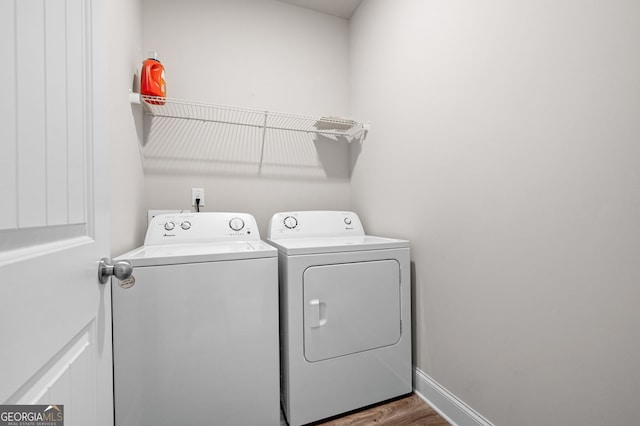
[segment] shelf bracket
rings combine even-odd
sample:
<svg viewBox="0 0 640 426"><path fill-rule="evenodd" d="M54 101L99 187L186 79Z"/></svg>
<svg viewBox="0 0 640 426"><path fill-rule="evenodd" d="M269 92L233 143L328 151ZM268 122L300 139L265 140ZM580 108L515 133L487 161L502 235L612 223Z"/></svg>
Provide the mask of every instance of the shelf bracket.
<svg viewBox="0 0 640 426"><path fill-rule="evenodd" d="M266 136L267 127L268 111L264 111L264 118L263 125L261 150L260 159L258 170L258 173L261 174L262 172L263 161L265 148Z"/></svg>

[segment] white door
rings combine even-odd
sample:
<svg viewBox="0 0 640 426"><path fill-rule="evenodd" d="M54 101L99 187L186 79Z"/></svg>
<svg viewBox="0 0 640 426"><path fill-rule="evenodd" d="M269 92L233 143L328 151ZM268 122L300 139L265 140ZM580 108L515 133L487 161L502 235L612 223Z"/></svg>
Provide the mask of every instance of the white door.
<svg viewBox="0 0 640 426"><path fill-rule="evenodd" d="M97 260L108 255L108 151L106 135L106 5L104 0L1 0L0 8L0 187L0 404L64 404L64 426L113 425L112 401L110 288L97 282Z"/></svg>
<svg viewBox="0 0 640 426"><path fill-rule="evenodd" d="M395 344L400 340L401 330L400 265L395 259L328 265L310 266L303 273L304 326L304 356L307 361L314 362L379 348Z"/></svg>

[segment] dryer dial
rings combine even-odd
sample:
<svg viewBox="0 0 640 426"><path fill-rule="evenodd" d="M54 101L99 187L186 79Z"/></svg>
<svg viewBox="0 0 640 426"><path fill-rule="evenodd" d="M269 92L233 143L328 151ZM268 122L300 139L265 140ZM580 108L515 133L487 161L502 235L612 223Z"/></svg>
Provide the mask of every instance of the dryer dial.
<svg viewBox="0 0 640 426"><path fill-rule="evenodd" d="M297 227L298 223L297 219L295 217L291 216L287 216L286 218L285 216L284 223L285 227L289 229L293 229Z"/></svg>
<svg viewBox="0 0 640 426"><path fill-rule="evenodd" d="M175 228L175 224L172 222L166 222L164 225L164 229L168 231L170 231L174 229Z"/></svg>
<svg viewBox="0 0 640 426"><path fill-rule="evenodd" d="M239 231L243 229L245 225L244 221L241 218L235 217L230 220L229 225L231 229L235 231Z"/></svg>

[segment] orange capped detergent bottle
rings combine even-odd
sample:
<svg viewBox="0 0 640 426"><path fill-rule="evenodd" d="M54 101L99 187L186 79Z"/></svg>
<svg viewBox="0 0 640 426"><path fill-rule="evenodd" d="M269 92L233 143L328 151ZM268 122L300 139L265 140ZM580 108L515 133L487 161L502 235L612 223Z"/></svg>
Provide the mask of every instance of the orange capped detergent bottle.
<svg viewBox="0 0 640 426"><path fill-rule="evenodd" d="M164 67L161 63L156 52L150 52L150 57L143 62L141 77L141 95L151 96L159 98L166 98L166 91L165 72ZM161 99L152 99L145 102L156 105L162 105L166 102Z"/></svg>

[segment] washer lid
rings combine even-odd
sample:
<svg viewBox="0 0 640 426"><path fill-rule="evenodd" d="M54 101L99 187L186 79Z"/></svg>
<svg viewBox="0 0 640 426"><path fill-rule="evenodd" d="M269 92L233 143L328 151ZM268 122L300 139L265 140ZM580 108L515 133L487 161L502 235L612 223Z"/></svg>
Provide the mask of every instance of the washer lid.
<svg viewBox="0 0 640 426"><path fill-rule="evenodd" d="M345 252L371 250L379 250L397 248L409 248L409 241L364 235L366 236L342 237L310 238L297 238L268 240L266 241L278 248L283 253L289 255L301 255L327 253Z"/></svg>
<svg viewBox="0 0 640 426"><path fill-rule="evenodd" d="M134 267L147 266L154 266L178 264L253 259L273 257L277 257L277 250L264 242L260 241L239 241L219 243L202 243L146 246L140 247L115 258L114 261L129 260Z"/></svg>

